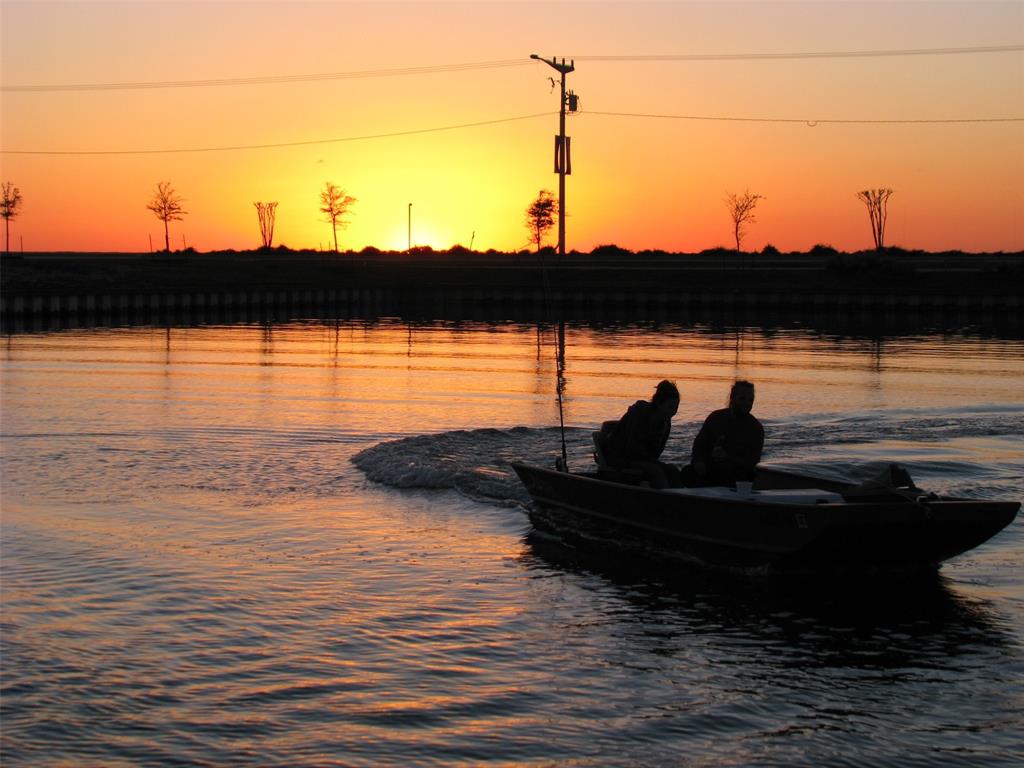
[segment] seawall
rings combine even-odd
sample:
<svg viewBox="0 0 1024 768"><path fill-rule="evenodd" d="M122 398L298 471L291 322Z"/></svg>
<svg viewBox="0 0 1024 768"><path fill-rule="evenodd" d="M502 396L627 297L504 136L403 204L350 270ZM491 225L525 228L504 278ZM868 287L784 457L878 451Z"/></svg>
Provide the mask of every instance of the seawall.
<svg viewBox="0 0 1024 768"><path fill-rule="evenodd" d="M790 254L769 257L728 253L687 255L572 255L561 261L555 255L343 254L302 252L281 254L27 254L0 260L0 312L6 329L57 325L253 321L268 318L386 316L456 319L680 319L710 313L793 316L836 314L882 318L907 314L962 317L992 316L1019 321L1024 303L1024 254L979 254L882 256Z"/></svg>

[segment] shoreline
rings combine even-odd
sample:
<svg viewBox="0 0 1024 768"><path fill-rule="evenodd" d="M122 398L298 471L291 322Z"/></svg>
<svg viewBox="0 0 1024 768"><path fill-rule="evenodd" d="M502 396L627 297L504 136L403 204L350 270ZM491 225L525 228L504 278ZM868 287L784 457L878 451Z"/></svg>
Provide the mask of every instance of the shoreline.
<svg viewBox="0 0 1024 768"><path fill-rule="evenodd" d="M132 254L114 253L25 253L0 256L0 313L7 328L35 318L114 318L128 322L195 316L256 317L351 315L435 316L447 319L467 319L491 315L527 319L558 316L573 320L702 314L709 312L800 316L831 313L894 316L912 314L1020 317L1024 301L1024 253L1001 254L925 253L894 250L845 254L827 250L794 254L740 254L724 250L693 254L633 253L605 247L601 253L567 255L564 260L552 252L508 254L419 250L412 253L294 251Z"/></svg>
<svg viewBox="0 0 1024 768"><path fill-rule="evenodd" d="M689 285L727 284L752 289L765 285L765 279L801 287L877 290L884 279L913 279L918 289L955 287L973 294L981 286L958 279L967 276L983 279L985 288L1001 292L1009 287L1005 277L1017 277L1024 283L1024 252L1004 253L923 252L894 249L846 253L820 246L808 252L739 253L721 248L696 253L632 252L606 245L590 253L571 252L562 258L549 248L538 253L473 252L459 248L446 251L413 248L412 252L382 252L372 248L356 252L270 250L197 252L192 250L150 253L92 252L44 252L12 253L0 255L0 293L7 296L80 292L157 290L278 289L423 286L423 278L430 278L432 287L532 286L541 277L563 287L575 285L631 290Z"/></svg>

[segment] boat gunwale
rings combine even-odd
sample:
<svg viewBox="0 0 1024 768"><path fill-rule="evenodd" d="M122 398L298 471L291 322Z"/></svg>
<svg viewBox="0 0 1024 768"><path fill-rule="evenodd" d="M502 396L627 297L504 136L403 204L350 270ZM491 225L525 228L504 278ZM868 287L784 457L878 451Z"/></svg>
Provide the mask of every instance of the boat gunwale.
<svg viewBox="0 0 1024 768"><path fill-rule="evenodd" d="M915 499L906 498L875 501L819 501L812 502L774 501L750 497L728 498L708 495L679 493L686 488L660 489L601 478L589 473L565 471L519 462L511 462L512 468L523 467L533 472L539 472L560 477L569 476L575 481L605 485L613 485L633 493L658 497L685 500L699 500L719 505L791 508L801 511L823 508L832 510L841 509L866 509L907 505L932 508L937 504L942 509L953 510L960 507L988 507L1017 505L1018 511L1022 502L1002 499L974 499L965 497L929 495L923 494ZM801 478L813 482L819 479L814 477L785 472L790 477ZM818 490L829 492L827 488L807 485L806 490ZM831 483L839 483L822 478ZM845 484L848 488L854 484Z"/></svg>
<svg viewBox="0 0 1024 768"><path fill-rule="evenodd" d="M668 559L686 558L714 568L773 569L782 572L898 572L940 567L941 563L985 543L1013 522L1021 506L1020 502L950 498L909 498L896 494L890 499L826 503L790 502L770 503L757 500L709 495L688 495L518 462L510 462L533 502L529 514L535 529L548 529L563 541L607 528L596 540L605 544L618 540L618 546L629 552L633 538L643 548L651 545ZM790 475L790 482L800 476L813 484L814 477ZM856 543L868 544L868 550L861 553ZM722 528L723 523L741 536ZM620 528L620 535L606 535ZM909 547L900 556L899 547Z"/></svg>

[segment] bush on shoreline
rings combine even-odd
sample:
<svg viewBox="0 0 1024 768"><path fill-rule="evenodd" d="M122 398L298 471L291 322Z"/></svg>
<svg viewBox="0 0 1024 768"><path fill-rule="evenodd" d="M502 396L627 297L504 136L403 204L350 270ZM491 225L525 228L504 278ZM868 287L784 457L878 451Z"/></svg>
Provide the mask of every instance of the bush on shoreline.
<svg viewBox="0 0 1024 768"><path fill-rule="evenodd" d="M721 245L696 252L667 251L660 249L646 249L635 251L613 244L598 245L588 252L571 250L567 255L577 259L589 256L610 258L652 258L662 260L676 258L709 257L726 259L740 257L747 258L789 256L811 256L825 258L862 259L932 257L945 257L950 258L980 256L1024 257L1024 251L971 252L958 250L930 251L890 246L877 250L871 249L843 252L828 244L818 243L806 251L782 251L769 242L759 251L738 251ZM416 246L409 250L383 250L374 246L367 246L358 251L342 250L295 249L282 245L249 249L225 249L201 251L191 247L169 251L141 252L95 252L87 251L0 253L0 258L15 259L21 256L43 255L50 257L62 256L87 258L108 255L163 258L170 257L194 257L295 256L324 258L333 256L444 257L472 258L477 257L506 257L514 259L537 254L534 250L501 251L490 247L487 251L472 250L458 243L445 250L436 250L430 246ZM540 252L545 255L558 253L553 246L545 246Z"/></svg>

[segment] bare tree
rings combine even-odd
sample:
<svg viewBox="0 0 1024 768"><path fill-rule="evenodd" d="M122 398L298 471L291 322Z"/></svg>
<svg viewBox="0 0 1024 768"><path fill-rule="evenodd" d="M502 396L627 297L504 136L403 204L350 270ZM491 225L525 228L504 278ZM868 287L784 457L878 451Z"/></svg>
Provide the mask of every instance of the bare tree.
<svg viewBox="0 0 1024 768"><path fill-rule="evenodd" d="M536 245L538 253L545 235L555 224L555 209L556 201L553 197L553 193L547 190L540 190L538 196L527 209L525 224L530 233L530 242Z"/></svg>
<svg viewBox="0 0 1024 768"><path fill-rule="evenodd" d="M751 224L756 221L754 210L760 200L765 199L762 195L750 193L748 189L741 195L728 193L725 202L729 210L733 223L735 243L737 252L741 251L741 244L744 233L742 228L747 224Z"/></svg>
<svg viewBox="0 0 1024 768"><path fill-rule="evenodd" d="M0 215L4 219L5 225L5 251L9 253L10 249L9 244L9 224L11 220L17 217L22 201L20 190L9 182L4 182L2 186L2 203L0 203Z"/></svg>
<svg viewBox="0 0 1024 768"><path fill-rule="evenodd" d="M893 193L893 189L885 188L863 190L857 193L857 197L866 205L868 209L875 249L880 251L884 246L884 235L887 216L887 201Z"/></svg>
<svg viewBox="0 0 1024 768"><path fill-rule="evenodd" d="M169 182L159 182L156 193L151 201L146 207L153 212L164 223L165 231L165 250L170 252L169 239L169 221L180 221L187 212L183 210L182 205L183 199L178 195Z"/></svg>
<svg viewBox="0 0 1024 768"><path fill-rule="evenodd" d="M325 221L331 223L334 239L334 251L338 252L337 230L340 225L344 229L348 223L343 218L353 203L357 202L356 198L347 195L345 191L328 181L320 194L321 206L320 211L325 214Z"/></svg>
<svg viewBox="0 0 1024 768"><path fill-rule="evenodd" d="M258 215L263 248L270 248L272 244L276 212L277 202L264 203L262 202L254 202Z"/></svg>

